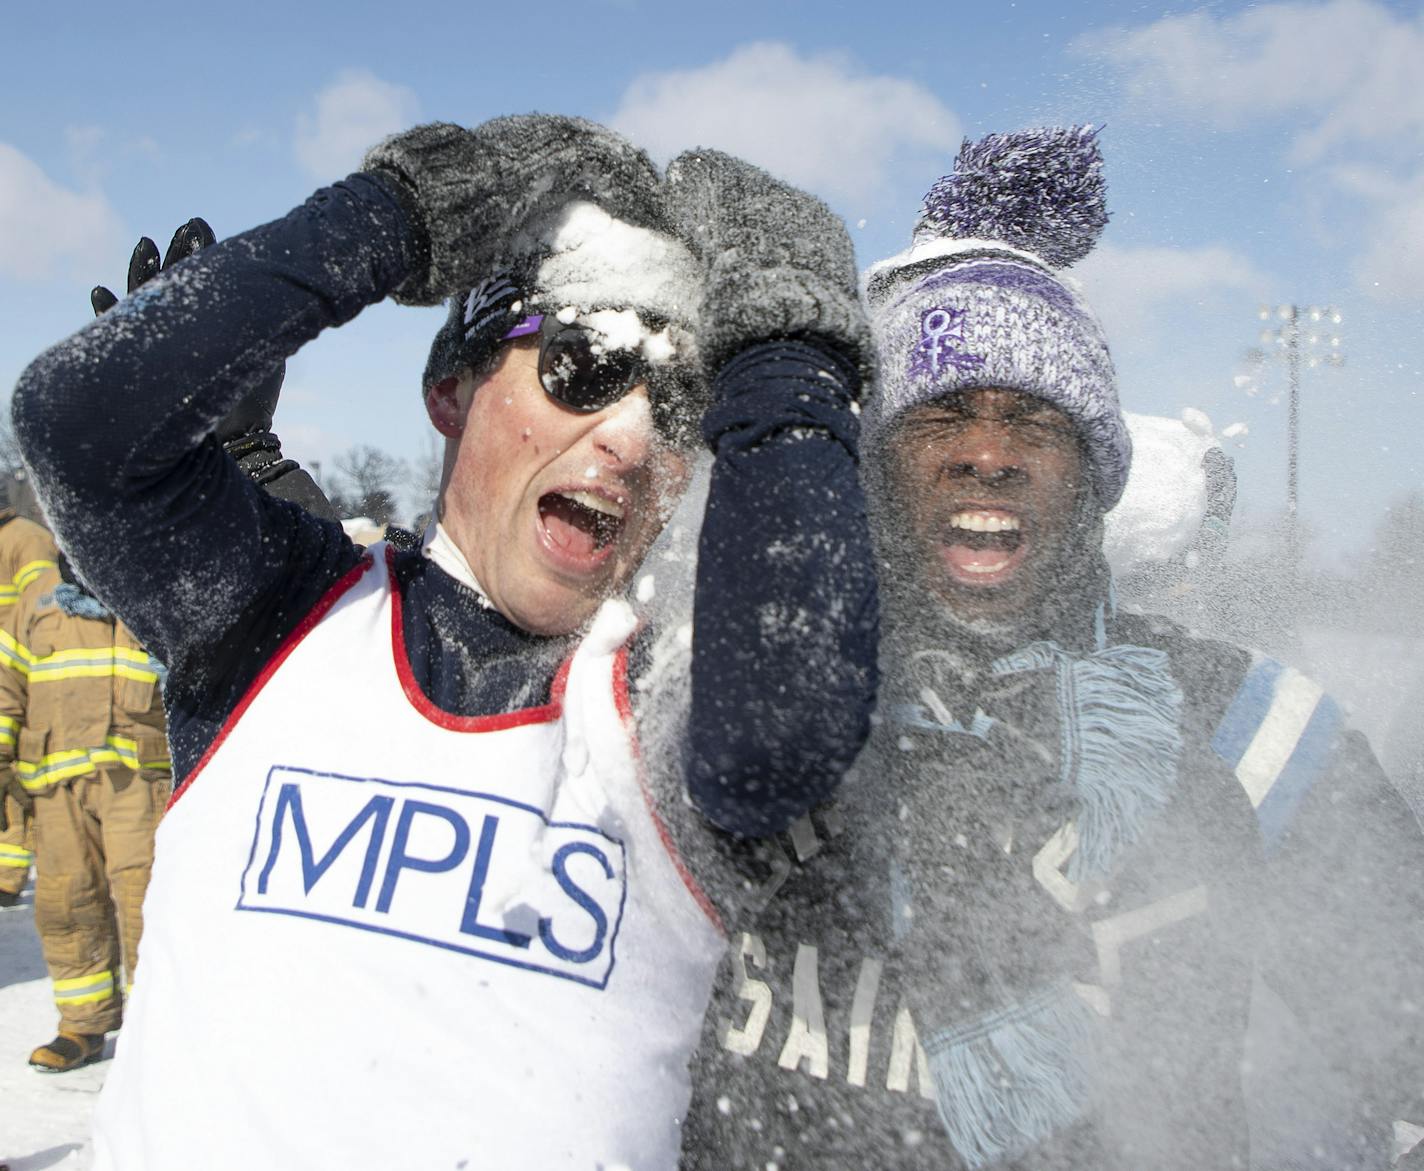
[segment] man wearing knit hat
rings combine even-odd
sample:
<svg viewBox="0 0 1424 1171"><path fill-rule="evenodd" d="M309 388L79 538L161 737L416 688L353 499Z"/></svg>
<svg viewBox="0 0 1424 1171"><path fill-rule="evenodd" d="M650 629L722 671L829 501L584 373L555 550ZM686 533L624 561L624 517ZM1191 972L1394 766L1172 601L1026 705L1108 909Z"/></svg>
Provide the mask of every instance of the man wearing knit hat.
<svg viewBox="0 0 1424 1171"><path fill-rule="evenodd" d="M362 169L286 216L180 260L31 365L15 394L15 423L61 543L89 582L170 667L166 695L178 792L160 830L132 1010L97 1113L97 1168L672 1167L687 1096L687 1061L711 984L730 895L705 845L715 825L738 834L773 833L827 795L864 739L875 689L876 594L857 461L857 392L872 360L847 231L819 202L715 151L685 154L662 176L631 143L580 119L530 115L465 127L422 126L376 146ZM259 491L212 437L217 421L304 342L388 295L408 304L452 303L421 380L425 411L446 444L441 497L421 549L355 548L337 525ZM680 492L698 438L714 452L691 613L660 612L676 562L631 581Z"/></svg>
<svg viewBox="0 0 1424 1171"><path fill-rule="evenodd" d="M761 905L745 912L704 1024L683 1155L690 1168L1193 1169L1249 1166L1244 1046L1255 972L1294 1010L1304 1034L1353 1094L1330 1133L1286 1136L1300 1167L1381 1167L1424 1118L1418 975L1424 956L1423 842L1412 816L1334 704L1298 672L1151 617L1116 612L1102 548L1102 516L1122 494L1131 456L1107 344L1094 315L1061 269L1086 254L1106 221L1096 132L1076 128L992 136L963 148L954 172L931 189L910 251L872 267L867 280L881 373L867 412L867 476L885 612L879 723L834 804L799 821L780 843L744 850Z"/></svg>

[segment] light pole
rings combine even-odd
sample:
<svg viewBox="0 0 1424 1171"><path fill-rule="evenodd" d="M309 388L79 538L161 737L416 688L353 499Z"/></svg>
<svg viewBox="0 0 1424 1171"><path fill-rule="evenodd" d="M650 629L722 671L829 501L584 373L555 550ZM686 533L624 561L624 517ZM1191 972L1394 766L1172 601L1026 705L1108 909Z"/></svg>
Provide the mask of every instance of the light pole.
<svg viewBox="0 0 1424 1171"><path fill-rule="evenodd" d="M1285 359L1288 377L1287 481L1288 556L1292 575L1298 571L1300 557L1299 498L1298 482L1299 464L1300 388L1302 359L1310 369L1323 365L1340 366L1344 361L1339 334L1332 332L1342 321L1341 313L1333 307L1300 306L1290 303L1273 307L1261 306L1257 316L1263 323L1275 320L1282 322L1278 327L1263 327L1259 336L1261 347L1247 351L1248 374L1237 376L1236 385L1250 395L1260 393L1255 374L1266 361L1277 357Z"/></svg>

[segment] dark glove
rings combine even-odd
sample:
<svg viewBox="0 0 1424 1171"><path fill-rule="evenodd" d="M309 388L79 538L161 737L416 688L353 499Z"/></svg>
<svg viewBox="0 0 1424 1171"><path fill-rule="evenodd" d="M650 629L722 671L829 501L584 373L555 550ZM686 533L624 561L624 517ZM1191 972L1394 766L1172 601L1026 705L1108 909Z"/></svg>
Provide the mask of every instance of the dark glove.
<svg viewBox="0 0 1424 1171"><path fill-rule="evenodd" d="M319 517L337 519L334 509L314 481L295 461L283 457L277 436L270 431L285 373L284 363L252 390L215 426L214 435L248 476L278 498L292 500ZM131 256L127 278L127 290L130 294L162 272L215 242L215 235L205 220L196 216L177 229L161 261L155 241L142 236ZM119 301L112 291L101 285L91 290L91 304L96 315L103 314Z"/></svg>
<svg viewBox="0 0 1424 1171"><path fill-rule="evenodd" d="M602 126L578 118L539 114L495 118L471 130L451 123L429 123L388 138L367 153L362 168L395 180L428 250L429 264L406 280L393 296L402 303L431 306L470 288L495 271L527 261L529 229L570 202L582 199L597 204L616 217L644 227L660 227L660 177L645 152Z"/></svg>
<svg viewBox="0 0 1424 1171"><path fill-rule="evenodd" d="M141 238L132 253L127 276L127 292L131 294L158 274L215 242L215 236L210 226L201 217L194 217L177 229L161 262L156 243L146 236ZM224 445L230 440L257 432L270 431L284 376L284 366L279 365L275 371L247 395L217 426L214 433ZM111 290L101 285L91 290L91 304L97 317L119 301Z"/></svg>
<svg viewBox="0 0 1424 1171"><path fill-rule="evenodd" d="M0 832L8 831L10 827L7 798L11 799L27 814L33 809L33 798L23 786L12 765L6 765L0 773Z"/></svg>
<svg viewBox="0 0 1424 1171"><path fill-rule="evenodd" d="M739 159L711 149L680 154L667 169L666 198L673 229L701 257L705 275L697 333L707 377L713 378L724 364L752 344L777 338L820 340L845 355L859 370L863 386L869 387L874 363L868 320L860 299L853 246L842 220L817 198L792 187Z"/></svg>

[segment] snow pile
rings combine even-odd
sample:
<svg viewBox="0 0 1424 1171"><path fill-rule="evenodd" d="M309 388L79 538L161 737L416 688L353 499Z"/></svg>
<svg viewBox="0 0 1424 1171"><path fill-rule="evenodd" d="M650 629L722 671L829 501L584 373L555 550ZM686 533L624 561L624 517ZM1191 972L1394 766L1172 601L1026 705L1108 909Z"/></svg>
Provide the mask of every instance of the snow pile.
<svg viewBox="0 0 1424 1171"><path fill-rule="evenodd" d="M1178 419L1125 413L1133 444L1132 468L1121 502L1106 516L1104 549L1114 574L1121 577L1146 563L1164 563L1191 547L1198 535L1208 502L1203 458L1211 447L1221 447L1208 417L1202 412L1188 407Z"/></svg>

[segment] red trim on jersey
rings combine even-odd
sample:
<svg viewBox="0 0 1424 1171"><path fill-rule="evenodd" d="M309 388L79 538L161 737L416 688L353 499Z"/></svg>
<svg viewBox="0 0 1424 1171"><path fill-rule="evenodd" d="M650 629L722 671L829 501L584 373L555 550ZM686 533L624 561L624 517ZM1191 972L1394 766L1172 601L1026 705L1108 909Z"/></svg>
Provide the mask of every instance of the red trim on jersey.
<svg viewBox="0 0 1424 1171"><path fill-rule="evenodd" d="M287 636L250 685L198 762L170 798L167 808L171 809L184 794L224 742L236 724L285 660L346 592L353 587L373 564L373 557L367 552L356 565L334 583L312 608L293 631Z"/></svg>
<svg viewBox="0 0 1424 1171"><path fill-rule="evenodd" d="M687 867L674 842L670 831L658 812L648 783L640 746L637 737L628 686L628 651L625 645L616 655L613 665L613 690L615 705L627 732L635 763L639 786L648 813L667 853L688 892L706 915L717 932L725 939L728 933L720 915L715 906Z"/></svg>
<svg viewBox="0 0 1424 1171"><path fill-rule="evenodd" d="M408 700L418 713L442 729L465 732L494 732L524 725L553 722L562 716L563 700L571 659L565 659L552 682L550 702L542 706L483 716L463 716L448 712L434 704L424 693L415 679L410 667L403 630L401 594L394 577L394 549L388 546L386 552L388 583L391 595L392 622L391 629L394 664L401 686Z"/></svg>

